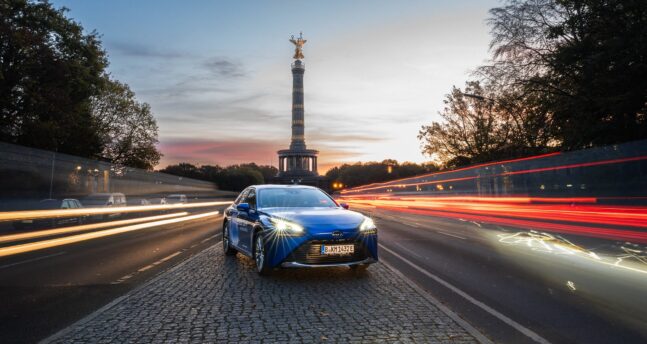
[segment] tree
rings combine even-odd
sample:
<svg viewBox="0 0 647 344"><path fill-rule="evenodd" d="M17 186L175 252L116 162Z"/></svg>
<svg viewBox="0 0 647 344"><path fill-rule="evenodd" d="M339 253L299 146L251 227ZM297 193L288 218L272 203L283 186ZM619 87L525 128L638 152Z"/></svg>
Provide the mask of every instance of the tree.
<svg viewBox="0 0 647 344"><path fill-rule="evenodd" d="M90 97L98 94L103 81L102 77L107 61L96 32L84 35L82 26L65 16L66 9L54 9L48 1L5 0L0 3L0 135L4 141L87 157L97 157L101 151L101 140L90 111Z"/></svg>
<svg viewBox="0 0 647 344"><path fill-rule="evenodd" d="M493 102L487 101L489 93L477 81L466 82L465 92L455 87L445 100L446 107L439 114L443 120L442 122L434 122L430 125L423 126L419 132L418 138L423 141L423 153L435 158L445 165L451 161L464 163L488 161L503 157L509 143L510 125L499 111Z"/></svg>
<svg viewBox="0 0 647 344"><path fill-rule="evenodd" d="M189 163L180 163L176 165L170 165L163 169L159 170L159 172L170 174L183 177L205 180L202 176L200 169L194 165Z"/></svg>
<svg viewBox="0 0 647 344"><path fill-rule="evenodd" d="M127 85L111 79L106 75L104 85L99 94L91 99L91 110L98 127L103 147L101 155L115 164L151 170L160 160L161 154L156 147L158 140L158 127L148 104L139 102L135 99L135 95Z"/></svg>
<svg viewBox="0 0 647 344"><path fill-rule="evenodd" d="M480 69L480 74L499 89L506 89L533 95L551 115L553 139L566 149L575 149L647 138L647 3L643 0L509 0L505 6L492 9L490 22L493 38L491 45L493 52L492 63Z"/></svg>
<svg viewBox="0 0 647 344"><path fill-rule="evenodd" d="M364 163L358 162L354 164L345 164L331 169L326 173L326 177L334 182L341 182L346 187L351 187L378 182L383 182L413 176L438 170L437 166L429 163L425 164L418 164L407 162L400 164L395 160L388 159L381 162L368 162Z"/></svg>

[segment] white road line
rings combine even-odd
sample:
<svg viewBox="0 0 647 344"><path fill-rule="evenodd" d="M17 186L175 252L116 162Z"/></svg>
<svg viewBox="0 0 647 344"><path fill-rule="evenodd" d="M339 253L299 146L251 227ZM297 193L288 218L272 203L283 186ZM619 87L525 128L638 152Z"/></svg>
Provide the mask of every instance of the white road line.
<svg viewBox="0 0 647 344"><path fill-rule="evenodd" d="M151 265L148 265L144 267L139 269L138 272L143 272L152 268L156 265L152 264L149 264Z"/></svg>
<svg viewBox="0 0 647 344"><path fill-rule="evenodd" d="M31 259L25 260L18 262L13 263L0 266L0 269L3 269L23 264L41 260L44 259L61 255L65 254L67 252L59 252L53 254L37 257Z"/></svg>
<svg viewBox="0 0 647 344"><path fill-rule="evenodd" d="M178 251L168 256L161 259L160 258L160 263L163 262L164 262L177 256L178 254L179 256L182 252L180 251Z"/></svg>
<svg viewBox="0 0 647 344"><path fill-rule="evenodd" d="M436 232L440 234L447 235L445 236L450 236L456 238L464 240L467 240L465 239L467 238L463 237L449 233L448 233L441 231L437 230Z"/></svg>
<svg viewBox="0 0 647 344"><path fill-rule="evenodd" d="M466 299L468 301L495 317L507 324L536 342L544 344L549 344L550 342L536 333L513 320L480 301L477 300L465 292L439 277L431 273L390 249L379 243L380 247L415 269Z"/></svg>
<svg viewBox="0 0 647 344"><path fill-rule="evenodd" d="M204 243L210 240L214 239L222 234L216 234L201 241L201 243Z"/></svg>

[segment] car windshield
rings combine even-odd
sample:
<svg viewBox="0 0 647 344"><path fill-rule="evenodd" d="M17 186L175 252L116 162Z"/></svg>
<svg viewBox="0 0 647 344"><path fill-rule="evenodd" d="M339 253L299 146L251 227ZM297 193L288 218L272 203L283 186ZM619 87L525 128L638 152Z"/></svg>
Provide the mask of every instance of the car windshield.
<svg viewBox="0 0 647 344"><path fill-rule="evenodd" d="M262 189L259 191L258 208L286 207L337 207L336 203L331 198L321 191L316 189L302 188L272 188L268 189Z"/></svg>

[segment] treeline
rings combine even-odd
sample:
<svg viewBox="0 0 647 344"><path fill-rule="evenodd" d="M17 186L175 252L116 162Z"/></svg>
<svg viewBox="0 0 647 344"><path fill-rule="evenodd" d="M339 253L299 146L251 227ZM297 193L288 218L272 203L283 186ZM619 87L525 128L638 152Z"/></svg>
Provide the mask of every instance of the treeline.
<svg viewBox="0 0 647 344"><path fill-rule="evenodd" d="M0 2L0 139L7 142L89 158L102 160L125 166L151 169L159 162L161 155L156 146L158 139L158 128L149 105L138 101L128 85L115 80L107 73L108 57L101 44L98 33L94 31L86 34L80 24L67 17L65 8L56 9L47 1L8 0Z"/></svg>
<svg viewBox="0 0 647 344"><path fill-rule="evenodd" d="M325 174L332 183L341 183L343 188L363 185L377 182L381 182L413 176L429 172L437 171L439 167L432 163L418 164L409 162L399 163L395 160L385 160L381 162L368 162L364 163L360 162L353 164L345 164L331 169Z"/></svg>
<svg viewBox="0 0 647 344"><path fill-rule="evenodd" d="M269 182L271 178L277 175L278 169L272 166L260 165L253 163L234 165L225 167L208 165L196 166L189 163L181 163L174 165L170 165L163 169L159 170L159 172L195 179L209 181L215 183L221 190L234 191L241 191L246 187L250 185L261 184Z"/></svg>
<svg viewBox="0 0 647 344"><path fill-rule="evenodd" d="M423 144L423 152L445 167L455 167L481 162L558 150L574 150L647 138L647 0L506 0L503 6L490 10L489 24L493 38L490 45L492 54L488 64L478 67L463 89L454 86L445 101L446 106L440 113L441 120L422 127L418 135Z"/></svg>

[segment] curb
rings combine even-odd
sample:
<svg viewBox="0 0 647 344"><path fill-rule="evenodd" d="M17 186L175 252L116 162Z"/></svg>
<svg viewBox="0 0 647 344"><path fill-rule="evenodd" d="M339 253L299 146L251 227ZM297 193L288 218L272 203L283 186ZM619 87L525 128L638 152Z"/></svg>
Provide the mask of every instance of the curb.
<svg viewBox="0 0 647 344"><path fill-rule="evenodd" d="M410 286L425 299L439 309L476 339L479 343L486 344L493 344L493 342L465 320L442 303L394 267L383 260L380 260L380 264L382 264Z"/></svg>
<svg viewBox="0 0 647 344"><path fill-rule="evenodd" d="M169 269L161 272L150 280L129 291L125 294L116 298L107 304L72 324L48 337L38 342L40 344L49 344L63 337L74 330L84 325L103 313L104 313L141 290L156 282L170 273L179 269L197 257L203 254L207 250L221 243L220 241L207 247L203 250L189 257L183 261Z"/></svg>

